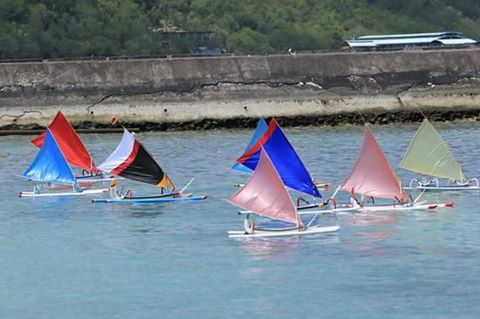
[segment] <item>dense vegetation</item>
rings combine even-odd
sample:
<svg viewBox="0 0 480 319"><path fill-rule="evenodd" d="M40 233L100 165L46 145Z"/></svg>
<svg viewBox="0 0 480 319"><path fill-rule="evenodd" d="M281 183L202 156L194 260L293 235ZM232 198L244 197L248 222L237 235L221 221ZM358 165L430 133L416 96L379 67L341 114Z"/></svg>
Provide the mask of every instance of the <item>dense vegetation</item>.
<svg viewBox="0 0 480 319"><path fill-rule="evenodd" d="M47 0L0 0L0 58L18 58L39 57L43 58L64 57L130 55L153 55L191 52L198 45L193 38L185 37L175 37L166 43L163 31L215 31L217 35L211 45L223 48L230 52L255 53L282 51L292 48L299 50L312 50L338 48L343 45L343 40L357 35L370 34L443 31L459 31L470 37L480 39L480 4L478 0L256 0Z"/></svg>

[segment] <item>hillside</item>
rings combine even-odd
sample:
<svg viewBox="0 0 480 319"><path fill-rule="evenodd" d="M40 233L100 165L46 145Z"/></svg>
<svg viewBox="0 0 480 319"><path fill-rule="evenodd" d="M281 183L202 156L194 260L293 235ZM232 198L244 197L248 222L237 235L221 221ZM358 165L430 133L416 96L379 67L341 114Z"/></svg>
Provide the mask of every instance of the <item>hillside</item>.
<svg viewBox="0 0 480 319"><path fill-rule="evenodd" d="M462 32L469 37L480 39L480 5L478 0L276 0L217 1L213 0L42 0L1 0L0 5L0 59L21 58L45 58L99 56L176 54L189 53L201 44L195 36L171 36L167 40L163 31L214 31L216 35L213 39L208 39L208 46L223 48L229 52L242 53L262 53L284 51L291 47L297 50L313 50L339 48L343 45L343 40L366 34L427 32L449 30Z"/></svg>

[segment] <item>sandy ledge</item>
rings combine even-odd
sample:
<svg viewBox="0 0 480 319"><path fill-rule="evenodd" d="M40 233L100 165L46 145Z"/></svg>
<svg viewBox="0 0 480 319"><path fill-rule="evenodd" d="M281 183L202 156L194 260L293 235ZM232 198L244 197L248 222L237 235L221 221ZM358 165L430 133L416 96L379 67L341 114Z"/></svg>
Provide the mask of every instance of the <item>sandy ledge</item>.
<svg viewBox="0 0 480 319"><path fill-rule="evenodd" d="M41 129L47 126L58 110L62 110L76 128L110 128L111 117L116 117L125 125L143 130L199 130L208 129L254 127L259 117L277 118L282 126L323 125L333 126L364 123L386 124L396 122L419 122L424 114L433 121L476 120L480 119L480 49L404 52L386 52L346 54L308 54L292 56L270 56L202 58L173 60L109 61L79 61L12 64L0 63L0 130Z"/></svg>

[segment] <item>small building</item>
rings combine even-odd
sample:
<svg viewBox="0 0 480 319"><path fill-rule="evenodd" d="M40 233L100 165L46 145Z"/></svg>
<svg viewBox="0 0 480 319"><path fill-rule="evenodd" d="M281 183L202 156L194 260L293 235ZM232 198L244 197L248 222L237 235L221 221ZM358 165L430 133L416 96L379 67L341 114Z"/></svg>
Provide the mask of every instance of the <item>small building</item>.
<svg viewBox="0 0 480 319"><path fill-rule="evenodd" d="M159 35L162 46L172 54L210 55L218 55L222 54L222 50L218 46L215 41L217 33L213 31L185 31L181 30L171 31L161 31L159 28L152 31Z"/></svg>
<svg viewBox="0 0 480 319"><path fill-rule="evenodd" d="M346 40L346 42L352 50L390 50L420 47L469 47L477 44L477 41L469 38L465 38L461 32L436 32L434 33L395 34L387 35L375 35L361 36L351 40Z"/></svg>

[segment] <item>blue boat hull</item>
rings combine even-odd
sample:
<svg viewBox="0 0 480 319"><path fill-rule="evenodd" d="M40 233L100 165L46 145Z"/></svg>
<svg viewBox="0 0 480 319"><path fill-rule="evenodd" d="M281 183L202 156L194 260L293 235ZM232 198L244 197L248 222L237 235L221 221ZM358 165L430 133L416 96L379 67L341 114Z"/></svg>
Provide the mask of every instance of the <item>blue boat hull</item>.
<svg viewBox="0 0 480 319"><path fill-rule="evenodd" d="M202 196L180 197L163 197L141 198L136 199L134 198L122 198L120 199L108 198L92 199L92 202L97 203L133 203L137 204L142 203L164 203L175 202L196 201L203 200L207 198L207 194Z"/></svg>

